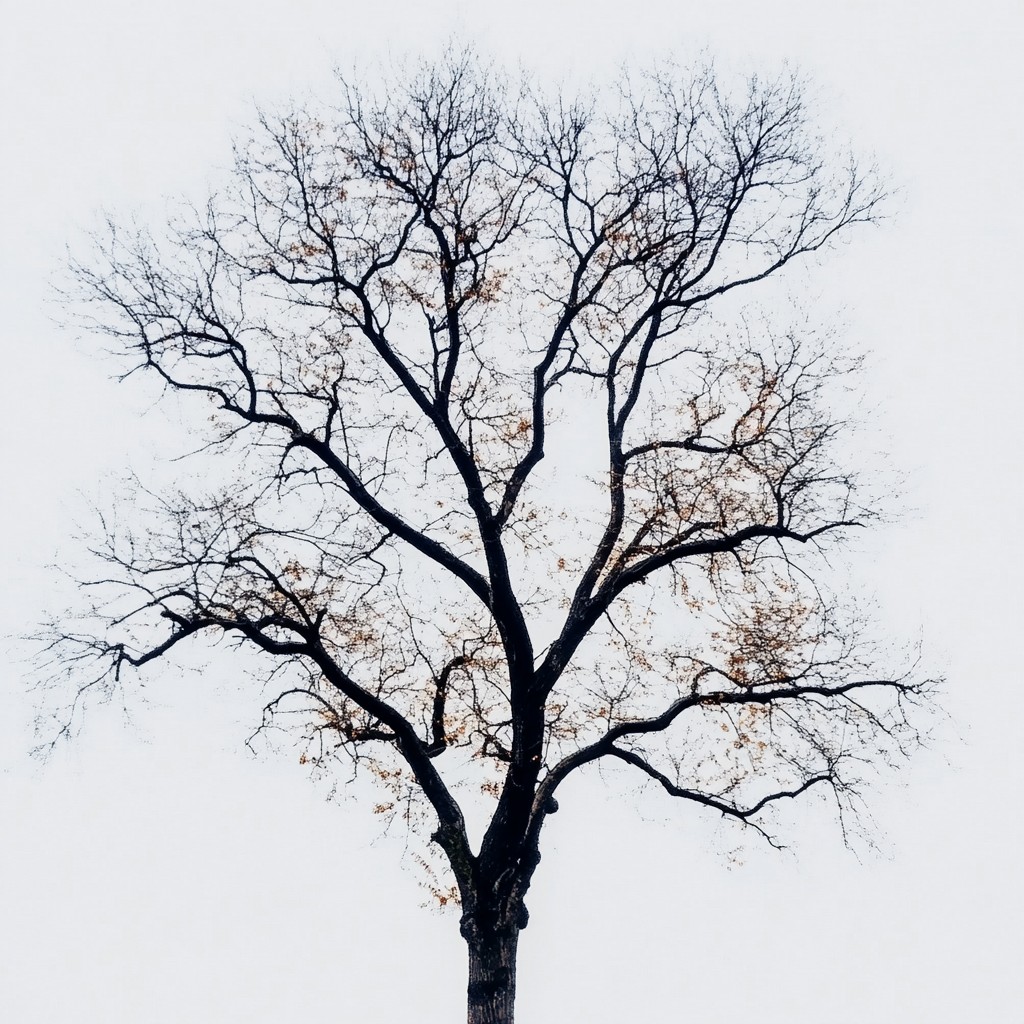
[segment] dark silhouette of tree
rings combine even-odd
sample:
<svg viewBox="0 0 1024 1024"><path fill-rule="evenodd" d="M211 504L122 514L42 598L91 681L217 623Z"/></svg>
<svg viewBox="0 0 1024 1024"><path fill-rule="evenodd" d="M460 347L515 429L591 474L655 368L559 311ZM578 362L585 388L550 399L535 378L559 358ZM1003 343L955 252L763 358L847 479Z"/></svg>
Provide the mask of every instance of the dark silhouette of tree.
<svg viewBox="0 0 1024 1024"><path fill-rule="evenodd" d="M77 681L77 699L111 692L197 634L231 637L262 654L274 689L263 726L286 708L306 723L304 762L352 759L387 790L376 811L422 818L450 876L432 885L439 902L458 903L469 954L469 1022L512 1021L517 948L545 825L565 778L591 764L616 763L678 798L736 820L777 845L774 806L809 792L828 794L846 828L867 772L906 753L920 737L909 714L929 688L906 667L892 673L829 585L828 551L878 515L842 459L841 396L857 363L808 328L779 328L728 299L877 218L882 194L871 173L837 159L808 126L799 83L790 76L724 90L707 68L687 77L666 66L587 99L555 98L493 75L471 57L454 55L377 88L342 78L336 106L266 117L238 154L230 186L159 234L111 223L74 271L84 317L126 354L127 367L195 400L211 487L149 500L148 512L107 519L94 605L75 627L59 623L52 650ZM493 803L486 830L471 839L457 795L471 784Z"/></svg>

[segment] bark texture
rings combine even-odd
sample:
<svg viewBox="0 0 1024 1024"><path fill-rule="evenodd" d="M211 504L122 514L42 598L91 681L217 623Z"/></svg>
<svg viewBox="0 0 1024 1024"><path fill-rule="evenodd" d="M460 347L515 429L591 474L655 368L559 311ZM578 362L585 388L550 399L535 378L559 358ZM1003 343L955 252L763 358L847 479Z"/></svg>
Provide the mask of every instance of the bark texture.
<svg viewBox="0 0 1024 1024"><path fill-rule="evenodd" d="M513 1024L516 977L516 958L519 928L514 925L498 930L478 932L468 939L469 955L467 1024Z"/></svg>

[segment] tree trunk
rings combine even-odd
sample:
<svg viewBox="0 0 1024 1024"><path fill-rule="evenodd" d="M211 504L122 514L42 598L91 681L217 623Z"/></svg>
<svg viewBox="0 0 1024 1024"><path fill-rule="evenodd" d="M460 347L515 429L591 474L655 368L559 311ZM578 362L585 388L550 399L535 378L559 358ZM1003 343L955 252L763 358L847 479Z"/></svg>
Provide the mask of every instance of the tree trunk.
<svg viewBox="0 0 1024 1024"><path fill-rule="evenodd" d="M519 928L514 924L496 930L480 930L467 939L469 951L468 994L468 1024L513 1024L516 974L516 959Z"/></svg>

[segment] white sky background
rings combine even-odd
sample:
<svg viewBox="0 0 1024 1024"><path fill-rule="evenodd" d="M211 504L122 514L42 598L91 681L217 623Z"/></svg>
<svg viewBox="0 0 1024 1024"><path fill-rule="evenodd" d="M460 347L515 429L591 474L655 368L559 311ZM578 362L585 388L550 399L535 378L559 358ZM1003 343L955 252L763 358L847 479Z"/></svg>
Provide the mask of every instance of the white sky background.
<svg viewBox="0 0 1024 1024"><path fill-rule="evenodd" d="M454 32L503 61L597 76L621 61L703 47L741 69L796 63L819 86L820 108L903 185L900 217L830 257L816 283L845 308L851 340L874 350L866 381L895 464L908 472L907 518L866 545L865 574L894 630L922 637L927 660L949 676L946 704L962 737L921 756L872 802L883 853L853 857L813 806L794 816L793 854L776 855L691 807L598 785L570 787L550 825L521 943L519 1014L523 1023L702 1020L703 1024L1018 1021L1021 1001L1021 759L1019 677L1021 522L1020 161L1022 18L1011 3L703 2L452 4L398 0L380 9L334 0L272 4L188 0L162 5L65 2L9 5L1 28L3 236L0 249L3 507L0 540L0 632L29 630L52 598L53 581L40 567L75 550L70 534L104 475L175 439L166 414L147 410L144 392L109 382L116 365L54 329L45 299L65 242L105 207L159 219L164 195L200 194L228 162L230 137L251 121L254 99L270 103L329 81L330 65L436 45ZM0 1009L9 1021L133 1022L452 1021L463 1019L464 964L456 917L430 912L401 838L376 841L379 824L360 802L328 803L288 752L253 760L243 746L260 706L223 664L210 674L155 679L132 727L113 709L95 709L78 740L42 769L28 759L33 704L15 662L4 667L0 697Z"/></svg>

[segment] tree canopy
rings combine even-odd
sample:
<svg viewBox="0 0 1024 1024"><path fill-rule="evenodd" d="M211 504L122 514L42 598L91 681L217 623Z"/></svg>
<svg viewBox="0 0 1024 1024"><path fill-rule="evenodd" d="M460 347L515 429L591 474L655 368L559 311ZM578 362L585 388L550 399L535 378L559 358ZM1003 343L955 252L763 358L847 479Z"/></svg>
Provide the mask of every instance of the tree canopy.
<svg viewBox="0 0 1024 1024"><path fill-rule="evenodd" d="M79 315L121 349L126 378L144 372L193 402L203 478L104 521L94 605L78 623L57 622L53 651L76 678L78 699L111 691L198 634L230 638L263 656L264 727L288 709L304 724L303 759L325 767L337 758L368 770L385 789L376 810L424 822L451 875L433 887L440 902L459 902L470 955L470 1021L511 1021L516 943L545 825L564 779L594 763L617 763L671 796L732 818L777 844L772 808L809 791L828 794L846 827L867 776L921 739L912 712L929 689L908 660L871 643L828 558L881 511L851 464L846 393L858 361L798 310L786 317L734 301L878 217L884 194L877 178L813 131L799 81L790 74L727 88L708 67L689 74L667 64L576 100L501 76L455 53L377 86L342 76L334 102L262 116L223 189L158 232L112 219L74 266ZM466 829L462 799L489 799L489 823L479 837Z"/></svg>

